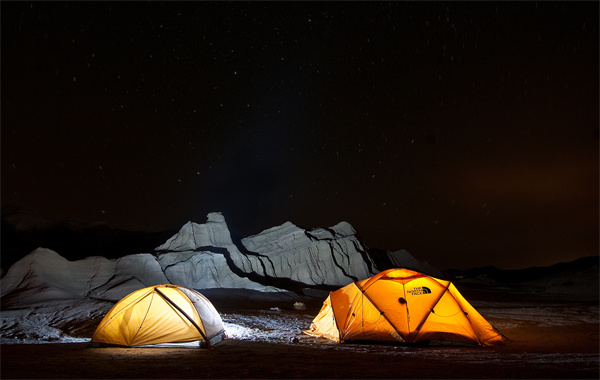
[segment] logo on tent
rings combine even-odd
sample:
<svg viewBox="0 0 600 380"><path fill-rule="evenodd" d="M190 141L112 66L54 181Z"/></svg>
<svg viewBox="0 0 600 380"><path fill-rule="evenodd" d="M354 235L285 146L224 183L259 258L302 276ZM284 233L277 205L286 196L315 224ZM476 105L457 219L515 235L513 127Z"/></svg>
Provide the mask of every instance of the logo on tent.
<svg viewBox="0 0 600 380"><path fill-rule="evenodd" d="M431 291L428 287L424 287L416 287L407 291L410 295L417 295L430 294L431 292Z"/></svg>

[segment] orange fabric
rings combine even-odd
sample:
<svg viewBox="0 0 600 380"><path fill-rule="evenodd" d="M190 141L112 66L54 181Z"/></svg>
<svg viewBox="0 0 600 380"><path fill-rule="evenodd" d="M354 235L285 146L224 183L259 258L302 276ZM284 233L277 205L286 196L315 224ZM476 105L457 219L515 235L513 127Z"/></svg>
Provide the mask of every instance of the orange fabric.
<svg viewBox="0 0 600 380"><path fill-rule="evenodd" d="M427 340L438 339L478 343L483 346L507 343L507 339L493 328L462 296L451 282L434 278L409 269L390 269L367 279L350 284L330 294L310 328L306 333L310 335L326 337L337 341L366 340L397 341L411 343Z"/></svg>
<svg viewBox="0 0 600 380"><path fill-rule="evenodd" d="M310 326L309 330L305 331L308 335L320 336L339 342L339 332L337 328L334 315L333 310L331 306L330 297L328 296L321 309L317 317L313 321Z"/></svg>

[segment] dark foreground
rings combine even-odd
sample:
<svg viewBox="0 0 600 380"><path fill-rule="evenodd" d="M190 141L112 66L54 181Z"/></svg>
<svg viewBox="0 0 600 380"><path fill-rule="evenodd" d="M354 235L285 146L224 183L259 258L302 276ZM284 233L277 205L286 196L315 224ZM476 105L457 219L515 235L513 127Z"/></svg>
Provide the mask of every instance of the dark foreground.
<svg viewBox="0 0 600 380"><path fill-rule="evenodd" d="M548 347L521 346L516 342L510 347L489 349L456 347L434 348L405 348L383 347L381 351L363 350L364 345L341 350L334 346L326 346L319 348L248 341L226 340L211 350L171 348L105 348L97 349L87 348L85 343L42 344L36 345L2 345L2 378L122 378L365 378L594 378L598 378L598 351L590 349L579 352L556 352Z"/></svg>
<svg viewBox="0 0 600 380"><path fill-rule="evenodd" d="M586 325L557 328L533 328L529 331L521 331L521 339L503 347L493 348L463 347L425 347L413 348L386 346L347 345L343 346L325 345L318 347L311 345L287 345L229 339L217 345L212 350L183 348L88 348L86 343L69 343L22 345L5 345L1 347L2 379L19 378L207 378L522 378L598 378L598 325Z"/></svg>

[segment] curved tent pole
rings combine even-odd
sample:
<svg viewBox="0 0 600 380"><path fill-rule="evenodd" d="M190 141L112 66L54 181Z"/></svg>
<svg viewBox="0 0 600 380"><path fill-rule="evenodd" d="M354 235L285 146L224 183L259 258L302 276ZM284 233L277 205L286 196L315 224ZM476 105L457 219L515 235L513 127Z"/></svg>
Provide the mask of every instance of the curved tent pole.
<svg viewBox="0 0 600 380"><path fill-rule="evenodd" d="M426 316L421 320L419 324L411 333L415 333L415 337L418 335L421 329L433 311L434 315L435 314L434 310L438 303L447 291L452 297L452 295L448 289L451 283L452 282L448 281L448 284L445 286L438 282L440 281L438 281L433 280L436 282L444 288L444 290L440 295L428 312ZM459 307L460 310L464 312L460 306L457 301L457 303Z"/></svg>
<svg viewBox="0 0 600 380"><path fill-rule="evenodd" d="M383 278L384 279L388 279L387 274L396 270L398 269L396 268L392 268L381 272L374 276L368 279L368 280L364 285L362 288L365 291L375 282ZM409 280L424 277L434 278L431 276L411 270L417 274L413 276L405 277L401 278L404 279Z"/></svg>
<svg viewBox="0 0 600 380"><path fill-rule="evenodd" d="M371 284L378 280L382 277L386 275L390 272L395 270L396 269L392 268L379 273L369 279L364 285L364 287L359 287L363 292L367 290L367 288L369 288Z"/></svg>
<svg viewBox="0 0 600 380"><path fill-rule="evenodd" d="M356 282L354 283L361 292L361 295L367 299L374 307L377 311L379 311L381 316L383 316L386 321L393 327L397 334L401 337L404 342L406 342L407 341L403 338L401 333L391 320L387 317L371 299L366 293L366 287L365 289L361 288ZM385 271L386 274L389 271Z"/></svg>
<svg viewBox="0 0 600 380"><path fill-rule="evenodd" d="M180 312L191 322L201 335L203 337L207 344L207 348L211 348L210 341L205 334L194 320L182 309L171 300L163 293L157 288L155 287L156 292L171 305L177 309Z"/></svg>

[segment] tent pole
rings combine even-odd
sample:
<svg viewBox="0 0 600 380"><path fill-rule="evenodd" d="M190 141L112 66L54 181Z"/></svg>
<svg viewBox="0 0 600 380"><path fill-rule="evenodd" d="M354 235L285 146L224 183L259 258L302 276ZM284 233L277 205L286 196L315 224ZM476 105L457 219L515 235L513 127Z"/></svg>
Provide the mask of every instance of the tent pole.
<svg viewBox="0 0 600 380"><path fill-rule="evenodd" d="M419 334L420 330L428 318L434 310L435 307L447 291L451 296L451 294L448 290L449 287L451 283L450 280L447 285L444 288L444 290L438 298L430 309L426 316L421 320L419 324L411 333L415 333L414 334L415 339L418 334ZM460 309L460 304L459 307Z"/></svg>
<svg viewBox="0 0 600 380"><path fill-rule="evenodd" d="M186 313L163 293L157 288L155 287L156 292L171 305L177 309L180 312L191 322L201 335L207 343L207 348L211 349L210 341L201 329L191 317Z"/></svg>
<svg viewBox="0 0 600 380"><path fill-rule="evenodd" d="M380 312L380 315L384 317L384 318L394 329L398 335L402 338L402 342L406 342L406 341L398 329L390 319L386 316L384 312L382 312L366 293L365 289L364 291L356 282L354 283L361 292L363 297L367 298L368 301L373 305L376 310Z"/></svg>

